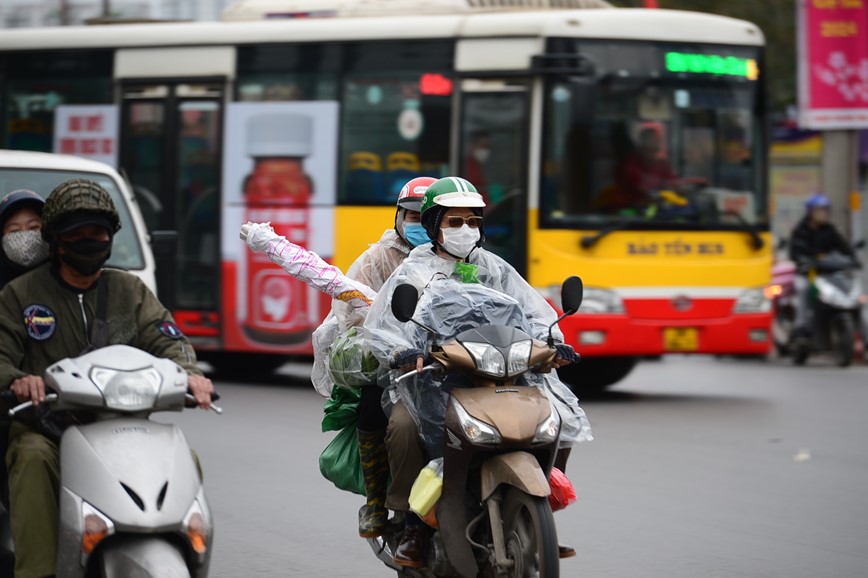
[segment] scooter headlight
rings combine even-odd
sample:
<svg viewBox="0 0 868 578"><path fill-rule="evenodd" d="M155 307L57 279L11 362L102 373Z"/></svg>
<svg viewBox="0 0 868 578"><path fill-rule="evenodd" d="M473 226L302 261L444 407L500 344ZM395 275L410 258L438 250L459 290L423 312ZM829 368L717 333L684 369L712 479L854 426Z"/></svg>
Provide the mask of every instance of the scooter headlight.
<svg viewBox="0 0 868 578"><path fill-rule="evenodd" d="M122 411L140 411L152 408L159 392L162 380L159 372L153 368L147 368L134 371L119 371L102 368L92 368L90 376L91 380L99 387L103 394L107 408Z"/></svg>
<svg viewBox="0 0 868 578"><path fill-rule="evenodd" d="M490 344L475 342L463 342L461 343L472 356L476 364L477 369L482 372L497 377L501 377L505 375L506 371L506 362L503 355L497 348Z"/></svg>
<svg viewBox="0 0 868 578"><path fill-rule="evenodd" d="M496 428L486 423L471 416L457 400L453 399L452 403L457 415L459 424L462 428L464 434L469 441L478 444L499 444L502 440L502 436Z"/></svg>
<svg viewBox="0 0 868 578"><path fill-rule="evenodd" d="M556 409L552 405L550 415L539 424L537 431L533 440L533 444L550 443L556 440L560 431L561 421L560 417Z"/></svg>
<svg viewBox="0 0 868 578"><path fill-rule="evenodd" d="M509 351L508 360L508 369L510 377L527 371L529 367L529 363L532 347L532 340L527 340L512 344Z"/></svg>

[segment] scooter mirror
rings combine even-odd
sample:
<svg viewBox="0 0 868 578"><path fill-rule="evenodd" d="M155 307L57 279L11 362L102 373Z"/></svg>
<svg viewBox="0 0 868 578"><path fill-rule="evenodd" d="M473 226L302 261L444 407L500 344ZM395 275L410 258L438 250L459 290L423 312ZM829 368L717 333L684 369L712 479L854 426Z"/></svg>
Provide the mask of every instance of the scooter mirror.
<svg viewBox="0 0 868 578"><path fill-rule="evenodd" d="M574 315L579 309L583 299L583 283L580 277L576 276L571 276L565 280L562 286L561 296L562 308L565 315Z"/></svg>
<svg viewBox="0 0 868 578"><path fill-rule="evenodd" d="M396 319L405 323L411 321L418 303L419 298L417 289L413 286L409 284L401 284L396 287L392 295L391 308L392 312Z"/></svg>
<svg viewBox="0 0 868 578"><path fill-rule="evenodd" d="M866 246L866 241L865 239L861 239L854 244L854 249L859 250L864 249Z"/></svg>

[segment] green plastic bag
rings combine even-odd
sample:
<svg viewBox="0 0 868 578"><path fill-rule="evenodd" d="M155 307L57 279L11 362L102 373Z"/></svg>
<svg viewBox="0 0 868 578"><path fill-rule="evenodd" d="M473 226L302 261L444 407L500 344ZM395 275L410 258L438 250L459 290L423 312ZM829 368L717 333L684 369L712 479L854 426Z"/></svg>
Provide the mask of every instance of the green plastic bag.
<svg viewBox="0 0 868 578"><path fill-rule="evenodd" d="M360 393L356 390L335 387L331 396L324 406L325 415L322 421L323 432L340 430L338 434L328 445L321 454L319 460L320 470L323 476L334 484L337 488L364 496L365 488L358 443L357 422Z"/></svg>

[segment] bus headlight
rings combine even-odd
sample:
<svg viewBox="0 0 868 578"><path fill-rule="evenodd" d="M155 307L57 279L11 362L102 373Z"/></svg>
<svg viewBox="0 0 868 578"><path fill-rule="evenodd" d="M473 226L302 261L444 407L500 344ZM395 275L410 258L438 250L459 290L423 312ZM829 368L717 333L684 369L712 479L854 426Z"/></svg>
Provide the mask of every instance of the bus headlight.
<svg viewBox="0 0 868 578"><path fill-rule="evenodd" d="M765 288L753 288L743 291L737 298L733 309L733 313L765 313L770 311L772 306L771 302L767 297L765 293Z"/></svg>
<svg viewBox="0 0 868 578"><path fill-rule="evenodd" d="M620 314L625 312L624 304L620 296L614 291L606 289L589 287L585 287L583 297L580 314Z"/></svg>

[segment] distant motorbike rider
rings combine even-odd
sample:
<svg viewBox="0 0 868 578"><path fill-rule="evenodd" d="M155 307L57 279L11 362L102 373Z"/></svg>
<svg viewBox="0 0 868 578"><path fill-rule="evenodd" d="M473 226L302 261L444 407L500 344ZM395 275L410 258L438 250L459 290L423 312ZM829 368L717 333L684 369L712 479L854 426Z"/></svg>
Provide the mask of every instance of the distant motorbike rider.
<svg viewBox="0 0 868 578"><path fill-rule="evenodd" d="M393 228L387 229L378 242L370 246L348 269L347 277L365 284L375 291L379 290L392 273L404 260L413 248L431 242L420 221L420 207L424 193L437 179L429 177L417 177L406 183L399 194ZM385 442L387 420L381 405L382 389L375 382L361 386L361 398L358 410L358 426L359 450L363 470L367 502L366 512L359 519L359 535L364 538L372 538L381 535L387 522L388 512L385 505L389 471ZM354 318L344 302L334 301L333 313L314 334L316 365L312 376L319 391L324 394L332 385L324 368L325 362L323 353L335 339L335 335L345 331L351 325L361 324L362 319Z"/></svg>
<svg viewBox="0 0 868 578"><path fill-rule="evenodd" d="M114 236L121 226L119 214L108 192L96 182L76 179L63 183L51 192L44 206L41 236L49 245L50 261L12 281L0 293L0 388L13 391L20 402L31 401L37 406L47 398L42 376L48 366L62 359L77 356L88 350L111 344L125 344L138 347L156 356L174 360L188 372L190 389L201 407L209 407L213 384L197 369L194 351L167 311L142 281L127 272L102 268L110 256ZM16 422L12 427L6 460L9 470L11 524L16 551L16 578L40 578L54 575L58 540L59 453L56 436L65 424L52 422L54 428L32 428ZM34 427L44 425L51 420L40 420Z"/></svg>
<svg viewBox="0 0 868 578"><path fill-rule="evenodd" d="M413 285L421 292L435 277L454 278L471 283L480 283L510 296L521 303L533 337L546 340L549 326L557 319L557 314L541 295L536 291L504 260L481 248L485 238L482 211L485 204L482 197L471 183L460 177L446 177L432 184L425 193L421 207L421 221L433 243L416 248L379 291L365 322L365 334L369 347L382 364L408 371L423 368L425 352L407 336L408 326L398 321L391 312L391 298L396 286L405 283ZM386 502L388 509L406 512L406 527L394 556L395 563L405 567L420 567L424 565L424 530L421 520L409 511L409 494L416 477L428 461L419 438L417 425L405 404L400 401L392 405L386 437L392 479ZM556 327L553 333L558 353L553 364L558 367L574 362L577 357L571 346L563 344L563 336Z"/></svg>
<svg viewBox="0 0 868 578"><path fill-rule="evenodd" d="M829 198L822 194L818 193L813 195L805 202L806 214L792 232L789 247L790 259L797 264L797 273L794 278L796 325L799 336L803 338L810 336L812 324L811 308L809 303L810 281L807 275L812 264L818 257L828 253L837 252L848 256L855 257L853 249L850 245L830 222L830 214L831 204Z"/></svg>

